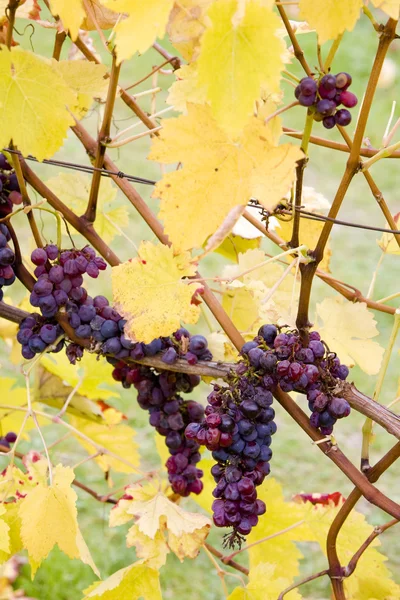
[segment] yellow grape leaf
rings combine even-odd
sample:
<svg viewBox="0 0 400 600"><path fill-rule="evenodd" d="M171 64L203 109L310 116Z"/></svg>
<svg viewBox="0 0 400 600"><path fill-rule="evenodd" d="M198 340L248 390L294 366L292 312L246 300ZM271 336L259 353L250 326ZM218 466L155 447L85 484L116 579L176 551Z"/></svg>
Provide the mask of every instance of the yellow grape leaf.
<svg viewBox="0 0 400 600"><path fill-rule="evenodd" d="M64 80L52 66L50 61L18 47L8 50L5 46L1 46L0 59L0 103L2 107L3 125L1 129L0 142L1 147L7 147L11 139L24 155L32 154L40 160L51 157L62 145L70 125L75 122L65 106L74 106L76 102L76 95L67 85Z"/></svg>
<svg viewBox="0 0 400 600"><path fill-rule="evenodd" d="M61 379L40 366L37 373L38 380L37 384L35 397L38 402L61 410L69 397L73 390L72 386L65 385ZM102 408L99 403L77 393L76 392L68 402L67 412L84 418L99 421L103 419Z"/></svg>
<svg viewBox="0 0 400 600"><path fill-rule="evenodd" d="M69 416L69 422L78 430L103 448L122 458L126 462L122 462L111 456L104 454L95 458L96 462L105 473L111 469L118 472L125 473L131 473L134 469L138 467L140 462L138 450L138 445L134 442L135 432L132 428L126 425L121 422L122 414L114 409L110 408L103 412L105 423L97 423L79 417ZM76 435L77 440L85 449L90 455L95 454L98 449L88 441Z"/></svg>
<svg viewBox="0 0 400 600"><path fill-rule="evenodd" d="M41 563L48 555L52 548L57 544L61 550L71 558L77 558L90 566L98 576L98 571L82 538L77 521L76 494L71 487L74 476L73 469L59 465L53 469L53 483L48 486L40 483L19 503L19 516L21 520L21 538L25 549L27 549L32 570L32 578Z"/></svg>
<svg viewBox="0 0 400 600"><path fill-rule="evenodd" d="M106 94L108 87L108 81L105 77L107 73L107 69L106 65L93 63L86 60L77 60L73 61L69 60L57 61L53 60L53 67L59 71L66 83L77 95L77 102L76 106L71 106L70 109L78 118L82 118L88 111L93 101L93 98L105 99Z"/></svg>
<svg viewBox="0 0 400 600"><path fill-rule="evenodd" d="M80 26L86 15L83 4L83 0L50 0L50 5L51 11L54 16L59 16L62 21L64 27L70 34L73 41L78 37Z"/></svg>
<svg viewBox="0 0 400 600"><path fill-rule="evenodd" d="M312 508L308 505L284 501L281 485L274 478L268 478L260 489L258 497L266 503L267 510L265 515L261 516L258 524L248 537L248 544L253 543L263 538L276 533L291 526L298 524L298 526L272 539L252 547L249 552L251 570L259 565L264 563L267 556L269 561L273 560L275 567L274 577L295 577L299 572L299 562L302 557L302 553L294 542L312 540L309 530L303 523Z"/></svg>
<svg viewBox="0 0 400 600"><path fill-rule="evenodd" d="M126 207L119 207L115 208L115 201L117 194L117 190L113 185L109 178L102 178L98 199L96 225L95 227L97 232L104 240L108 245L116 236L121 235L112 223L114 223L120 228L128 227L129 221L129 214ZM77 214L82 214L85 212L91 185L91 177L82 173L66 174L68 173L60 173L55 177L49 179L46 184L65 204ZM79 233L73 231L71 235L79 235Z"/></svg>
<svg viewBox="0 0 400 600"><path fill-rule="evenodd" d="M261 242L261 237L251 238L253 239L248 239L239 235L233 233L228 236L225 239L219 247L214 251L219 254L220 254L227 259L237 263L239 258L239 254L242 253L242 254L252 249L259 249Z"/></svg>
<svg viewBox="0 0 400 600"><path fill-rule="evenodd" d="M384 253L391 254L396 254L394 255L400 254L400 248L393 234L383 233L381 239L377 242L380 247ZM394 216L394 220L397 228L399 228L400 222L400 212Z"/></svg>
<svg viewBox="0 0 400 600"><path fill-rule="evenodd" d="M344 581L347 600L358 600L365 598L376 600L397 600L400 596L400 586L391 579L391 573L385 564L387 558L376 549L381 545L380 539L375 539L361 557L353 574ZM342 527L337 543L338 556L341 564L346 565L353 556L355 552L373 531L373 527L366 522L365 516L358 512L353 510ZM322 506L318 505L310 512L307 518L307 526L310 530L310 539L314 538L321 546L322 551L326 554L326 537L330 526L341 506Z"/></svg>
<svg viewBox="0 0 400 600"><path fill-rule="evenodd" d="M81 383L78 390L80 394L90 399L97 400L106 400L112 397L118 397L119 393L116 381L113 378L107 362L103 357L99 359L98 355L85 352L83 357L78 365L72 365L64 353L52 354L47 354L42 357L41 364L47 371L57 376L65 383L73 388L80 382ZM107 385L110 389L106 389L103 385Z"/></svg>
<svg viewBox="0 0 400 600"><path fill-rule="evenodd" d="M227 288L223 295L222 302L222 306L240 332L252 332L258 327L259 319L259 301L257 296L251 290L243 288Z"/></svg>
<svg viewBox="0 0 400 600"><path fill-rule="evenodd" d="M5 553L9 554L10 550L10 535L9 537L10 527L5 519L6 509L4 505L0 504L0 554Z"/></svg>
<svg viewBox="0 0 400 600"><path fill-rule="evenodd" d="M318 35L319 43L322 44L331 39L335 39L346 30L352 31L360 15L360 11L363 4L362 0L326 0L323 2L312 0L300 0L300 17L306 20L312 28L316 29Z"/></svg>
<svg viewBox="0 0 400 600"><path fill-rule="evenodd" d="M193 276L197 270L190 262L190 254L186 252L181 254L174 254L174 249L161 244L154 244L150 242L142 242L138 250L138 256L112 269L112 280L114 305L127 321L125 328L125 334L132 339L147 343L160 336L168 336L173 331L179 328L182 321L189 324L197 323L200 313L199 307L191 303L192 296L201 284L197 283L184 282L181 278Z"/></svg>
<svg viewBox="0 0 400 600"><path fill-rule="evenodd" d="M387 15L396 20L399 19L400 7L400 0L372 0L373 5L378 8L385 12Z"/></svg>
<svg viewBox="0 0 400 600"><path fill-rule="evenodd" d="M315 248L321 232L325 223L304 218L300 218L299 241L301 245L305 244L311 250ZM304 186L302 196L302 204L307 211L319 214L323 214L330 208L330 204L326 198L321 194L315 191L312 187ZM288 221L277 219L279 226L277 232L280 237L286 241L290 240L292 236L293 224L293 220ZM329 265L332 252L328 241L324 254L324 258L318 266L323 270L330 272Z"/></svg>
<svg viewBox="0 0 400 600"><path fill-rule="evenodd" d="M0 380L0 384L2 395L2 403L5 404L17 407L27 407L27 393L25 388L16 387L16 380L11 378L3 377ZM13 411L10 409L0 409L0 435L4 435L11 431L17 433L19 432L25 417L25 412L21 411ZM24 427L24 439L29 439L25 432L35 428L35 425L32 419L28 419ZM37 410L41 407L35 402L32 407ZM48 423L41 418L40 423L43 425Z"/></svg>
<svg viewBox="0 0 400 600"><path fill-rule="evenodd" d="M331 351L336 353L344 364L351 366L355 363L368 375L373 375L379 372L384 350L379 343L371 339L379 334L373 314L367 307L366 303L352 303L345 300L341 297L325 298L317 307L316 312L318 323L322 320L323 324L318 327L321 337L327 344Z"/></svg>
<svg viewBox="0 0 400 600"><path fill-rule="evenodd" d="M112 574L109 578L104 581L95 583L84 591L84 600L94 599L101 600L162 600L161 591L158 572L139 561Z"/></svg>
<svg viewBox="0 0 400 600"><path fill-rule="evenodd" d="M97 29L98 26L101 29L112 29L117 22L122 18L121 15L107 8L98 0L87 0L91 10L91 14L86 14L84 19L80 26L81 29L88 31L92 31ZM96 24L94 21L95 18Z"/></svg>
<svg viewBox="0 0 400 600"><path fill-rule="evenodd" d="M162 531L158 531L153 539L141 532L137 525L132 525L127 533L126 540L127 547L135 547L135 551L137 558L143 559L148 566L158 570L166 563L166 559L170 549L166 541Z"/></svg>
<svg viewBox="0 0 400 600"><path fill-rule="evenodd" d="M169 15L175 0L144 0L103 0L104 6L116 12L126 13L128 17L117 24L115 28L116 34L116 49L119 62L131 58L136 52L143 53L155 42L158 37L163 38L168 21Z"/></svg>
<svg viewBox="0 0 400 600"><path fill-rule="evenodd" d="M210 24L202 37L200 54L198 60L199 73L198 77L199 85L206 87L207 99L211 105L213 114L219 124L232 135L239 135L254 109L254 104L261 94L261 88L267 89L269 93L279 91L281 72L284 67L285 43L278 33L281 22L272 9L273 2L260 2L256 0L249 0L245 5L243 14L239 14L237 0L220 0L211 4L207 14Z"/></svg>
<svg viewBox="0 0 400 600"><path fill-rule="evenodd" d="M185 60L191 61L197 56L201 37L205 29L205 13L213 0L183 0L175 3L169 17L167 31L171 44L178 50Z"/></svg>
<svg viewBox="0 0 400 600"><path fill-rule="evenodd" d="M36 0L22 0L18 6L16 16L18 18L37 20L40 15L41 8ZM6 10L9 4L9 0L0 0L0 23L4 23L7 21Z"/></svg>
<svg viewBox="0 0 400 600"><path fill-rule="evenodd" d="M284 268L276 262L263 265L269 258L261 249L253 249L239 255L238 264L226 266L223 271L223 278L233 278L250 269L255 269L229 284L224 285L223 304L241 331L252 332L259 324L259 320L266 321L291 323L293 317L290 313L293 289L295 282L292 272L287 274L269 300L265 301L273 287L284 273ZM297 289L293 299L296 299Z"/></svg>
<svg viewBox="0 0 400 600"><path fill-rule="evenodd" d="M168 92L167 103L174 106L174 109L185 113L187 108L187 103L203 104L206 100L206 92L205 88L199 85L198 78L197 63L190 64L181 66L175 73L177 81L173 83Z"/></svg>
<svg viewBox="0 0 400 600"><path fill-rule="evenodd" d="M21 551L23 547L22 541L20 536L21 522L18 515L19 505L15 502L4 503L0 508L0 538L1 542L0 553L0 565L6 561L12 556ZM8 549L3 549L8 543ZM3 526L5 524L8 529Z"/></svg>
<svg viewBox="0 0 400 600"><path fill-rule="evenodd" d="M292 584L293 580L287 577L287 570L285 576L276 576L276 565L266 562L260 564L256 567L251 569L249 576L249 581L245 588L241 587L237 587L228 598L228 600L276 600L282 591ZM295 589L284 596L289 600L301 600L302 597Z"/></svg>
<svg viewBox="0 0 400 600"><path fill-rule="evenodd" d="M124 495L110 513L110 527L117 526L125 523L132 519L136 520L127 535L127 546L138 546L141 558L152 561L152 564L163 564L168 548L174 552L181 561L186 557L194 558L198 553L208 534L211 523L209 519L202 515L187 512L171 501L163 494L150 485L145 486L136 485L126 488Z"/></svg>
<svg viewBox="0 0 400 600"><path fill-rule="evenodd" d="M267 209L272 209L287 191L294 179L296 163L303 155L300 149L290 144L275 147L276 135L275 128L254 117L250 119L239 144L232 141L219 127L211 115L209 106L190 104L186 115L164 121L161 135L153 143L149 158L163 163L182 162L183 168L166 174L156 186L153 196L161 198L160 217L164 220L166 232L173 244L180 249L199 247L219 228L228 214L234 207L247 204L251 197L256 197Z"/></svg>

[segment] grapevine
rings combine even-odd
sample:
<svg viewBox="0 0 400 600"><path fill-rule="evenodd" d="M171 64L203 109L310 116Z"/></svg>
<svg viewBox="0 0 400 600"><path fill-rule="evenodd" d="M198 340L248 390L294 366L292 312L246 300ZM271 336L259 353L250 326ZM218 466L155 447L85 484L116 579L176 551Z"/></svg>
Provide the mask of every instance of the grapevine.
<svg viewBox="0 0 400 600"><path fill-rule="evenodd" d="M58 570L61 588L68 579L71 597L161 600L161 584L169 596L220 596L213 583L221 584L225 598L300 598L306 582L310 598L321 592L312 582L326 576L322 594L338 600L400 598L400 585L375 539L384 534L394 555L396 539L390 530L400 521L400 509L391 483L381 490L375 482L400 458L398 392L390 388L400 323L399 295L392 272L400 247L399 214L391 195L389 171L399 158L396 73L391 45L399 36L400 1L356 0L280 2L225 0L138 3L132 0L63 3L9 0L0 9L0 103L2 110L0 173L0 335L2 341L0 423L0 561L3 598L35 596L36 571L48 559L44 580L59 559L51 550L88 565L77 587L64 563ZM86 525L95 514L88 502L111 504L109 527L128 525L125 555L110 537L110 553L103 552L104 535ZM324 478L323 460L354 486L345 498L340 480ZM316 547L321 546L325 569L309 574ZM365 180L375 200L371 209L356 180ZM25 551L31 581L20 568L19 551ZM122 568L116 573L109 556L116 548ZM190 582L173 571L180 567L185 575L191 559ZM204 559L216 571L204 578ZM388 516L376 524L375 507ZM27 21L34 26L31 38L25 35ZM377 185L382 166L385 186ZM354 463L359 439L359 465ZM165 578L158 574L167 561ZM391 448L377 459L381 448Z"/></svg>

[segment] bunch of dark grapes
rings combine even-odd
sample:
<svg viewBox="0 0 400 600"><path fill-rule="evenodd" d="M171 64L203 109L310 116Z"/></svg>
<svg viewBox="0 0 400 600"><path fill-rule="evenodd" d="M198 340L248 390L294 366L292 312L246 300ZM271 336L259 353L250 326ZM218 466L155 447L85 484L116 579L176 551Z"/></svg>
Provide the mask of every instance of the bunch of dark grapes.
<svg viewBox="0 0 400 600"><path fill-rule="evenodd" d="M173 364L179 358L185 358L191 365L200 360L211 360L213 355L209 352L206 337L199 335L192 336L185 328L180 328L170 337L157 338L148 344L130 342L128 354L113 356L107 355L107 361L114 365L113 376L115 380L120 381L125 388L135 387L138 393L138 402L140 407L149 411L149 422L165 440L171 456L166 463L170 483L173 491L182 496L187 496L191 493L199 494L203 487L201 480L203 472L195 466L200 461L199 445L194 439L190 440L185 437L185 428L192 423L202 423L204 416L203 406L192 400L185 401L180 394L189 393L201 382L199 376L152 369L148 367L129 364L126 359L138 360L162 352L162 360L167 364ZM127 341L122 332L120 339L127 345Z"/></svg>
<svg viewBox="0 0 400 600"><path fill-rule="evenodd" d="M352 82L352 78L348 73L342 72L336 75L330 74L324 75L318 82L312 77L306 77L301 80L295 91L295 95L301 105L314 109L314 119L318 121L322 121L324 127L330 129L337 125L342 126L346 126L350 123L352 118L351 113L346 109L355 107L358 101L356 95L347 90ZM341 104L345 107L338 109Z"/></svg>
<svg viewBox="0 0 400 600"><path fill-rule="evenodd" d="M169 480L173 491L182 496L187 496L191 493L199 494L203 487L201 480L203 473L196 466L200 459L199 446L197 442L186 439L184 434L186 426L190 423L200 423L204 417L204 410L202 406L193 400L185 401L179 393L190 393L199 383L201 379L197 376L164 371L157 372L146 366L130 365L123 361L119 361L115 366L113 376L117 381L121 381L123 386L129 388L133 384L138 393L137 399L140 407L149 412L149 421L159 434L165 437L166 444L171 455L166 464Z"/></svg>
<svg viewBox="0 0 400 600"><path fill-rule="evenodd" d="M11 444L13 444L17 439L17 434L13 432L9 432L5 435L0 437L0 446L11 448Z"/></svg>
<svg viewBox="0 0 400 600"><path fill-rule="evenodd" d="M275 413L272 407L273 397L271 391L276 383L274 377L268 374L259 377L258 365L255 369L246 355L243 360L238 364L235 371L228 376L227 386L215 386L208 398L208 405L205 411L206 416L204 422L200 424L193 423L188 426L185 433L187 438L204 445L210 450L217 463L211 471L217 485L212 494L216 499L213 504L214 522L218 527L233 527L232 532L226 536L225 543L230 546L241 543L243 536L248 535L253 527L257 525L259 516L266 512L265 502L257 498L257 486L261 485L270 471L271 445L272 436L276 431L274 420Z"/></svg>
<svg viewBox="0 0 400 600"><path fill-rule="evenodd" d="M340 381L344 381L350 372L347 366L341 364L339 358L331 351L327 347L321 339L319 333L315 331L310 332L308 344L304 346L297 331L279 331L275 325L263 325L254 341L248 342L242 347L242 354L248 357L250 364L255 367L260 375L267 375L273 378L285 392L295 391L300 393L306 394L311 412L310 423L325 435L330 435L337 420L350 414L350 406L344 398L335 395L335 389Z"/></svg>
<svg viewBox="0 0 400 600"><path fill-rule="evenodd" d="M36 313L32 313L21 322L17 334L17 340L22 346L21 352L23 357L28 360L32 359L35 355L44 352L48 347L48 350L56 353L61 351L64 346L64 339L59 339L64 332L61 326L53 319L47 319ZM56 344L57 338L59 340Z"/></svg>
<svg viewBox="0 0 400 600"><path fill-rule="evenodd" d="M6 244L11 240L9 231L6 225L3 222L0 226L0 302L3 297L3 286L10 286L15 280L15 274L12 266L15 260L15 256L14 251Z"/></svg>
<svg viewBox="0 0 400 600"><path fill-rule="evenodd" d="M4 217L11 213L13 209L13 205L17 205L22 203L22 195L21 195L17 177L12 166L10 164L4 154L0 153L0 218Z"/></svg>
<svg viewBox="0 0 400 600"><path fill-rule="evenodd" d="M68 301L76 302L81 304L87 299L87 292L82 286L84 273L93 278L97 278L100 270L106 269L106 263L102 258L97 256L95 252L91 247L87 246L81 250L72 250L60 251L56 245L51 244L43 248L36 248L31 255L31 260L36 267L34 272L37 279L30 296L31 305L39 308L43 316L49 318L54 316L60 308L67 305Z"/></svg>

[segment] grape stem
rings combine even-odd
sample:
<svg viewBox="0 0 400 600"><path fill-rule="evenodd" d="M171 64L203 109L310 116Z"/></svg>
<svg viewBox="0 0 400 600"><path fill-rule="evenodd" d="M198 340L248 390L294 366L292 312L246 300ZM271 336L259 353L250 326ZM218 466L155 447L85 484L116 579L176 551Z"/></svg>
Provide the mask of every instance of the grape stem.
<svg viewBox="0 0 400 600"><path fill-rule="evenodd" d="M328 215L331 220L336 218L351 182L360 167L360 151L370 110L385 57L391 43L395 39L397 21L390 18L381 34L377 51L359 116L355 133L345 171L337 191ZM302 276L297 320L296 323L301 335L305 335L310 325L308 314L313 280L318 264L322 261L326 245L330 236L333 225L333 221L326 221L323 227L315 249L312 254L316 261L302 266L301 271Z"/></svg>
<svg viewBox="0 0 400 600"><path fill-rule="evenodd" d="M19 0L9 0L5 13L8 20L8 24L6 32L6 44L8 49L11 49L12 39L16 15L16 11L20 3Z"/></svg>
<svg viewBox="0 0 400 600"><path fill-rule="evenodd" d="M337 552L336 544L338 536L347 518L362 495L360 489L355 487L342 506L333 521L330 527L327 538L327 554L329 565L329 573L338 576L343 574L343 570ZM400 456L400 441L395 446L390 449L365 475L370 482L375 483L379 478ZM331 579L334 589L336 598L344 599L343 582L339 579Z"/></svg>
<svg viewBox="0 0 400 600"><path fill-rule="evenodd" d="M311 71L309 66L304 56L304 54L298 42L295 34L292 28L289 20L286 14L284 7L278 2L276 2L276 5L285 27L293 47L295 57L300 63L307 75L307 76L311 76Z"/></svg>
<svg viewBox="0 0 400 600"><path fill-rule="evenodd" d="M332 446L329 442L322 442L316 446L335 464L360 491L363 496L372 504L379 507L393 517L398 519L400 515L400 505L387 497L369 482L365 475L358 470L344 454L337 445ZM288 394L284 392L278 387L274 393L275 398L313 441L319 441L324 437L310 424L308 416L301 409Z"/></svg>
<svg viewBox="0 0 400 600"><path fill-rule="evenodd" d="M391 212L389 208L386 203L382 193L376 184L369 171L367 170L362 172L369 186L371 191L379 206L391 230L397 230L397 225ZM348 145L349 149L351 149L352 143L346 131L343 127L337 126L338 129ZM395 234L395 239L400 248L400 234Z"/></svg>
<svg viewBox="0 0 400 600"><path fill-rule="evenodd" d="M308 160L308 147L314 120L314 115L309 109L307 112L305 124L301 144L301 149L304 153L305 156L297 163L296 170L295 202L295 207L300 209L302 202L302 194L304 170L305 170ZM295 210L294 212L292 236L288 246L292 248L298 247L300 243L299 238L300 219L301 217L299 210Z"/></svg>
<svg viewBox="0 0 400 600"><path fill-rule="evenodd" d="M371 300L363 295L360 290L346 283L339 281L330 275L317 268L316 275L331 287L351 302L362 302L366 303L368 307L388 314L394 314L396 309L390 306L385 306L385 304ZM247 220L264 235L278 246L283 249L287 247L287 243L274 232L267 230L250 212L245 211L243 215L246 220Z"/></svg>
<svg viewBox="0 0 400 600"><path fill-rule="evenodd" d="M218 551L218 550L208 543L204 543L204 547L212 554L221 560L226 564L248 576L249 574L249 569L232 560L230 560L224 561L223 559L225 558L222 552Z"/></svg>
<svg viewBox="0 0 400 600"><path fill-rule="evenodd" d="M363 162L362 169L363 172L367 170L376 162L384 158L391 156L396 150L400 148L400 142L397 142L380 150L372 157L367 161Z"/></svg>
<svg viewBox="0 0 400 600"><path fill-rule="evenodd" d="M56 31L56 33L53 52L53 59L59 61L63 44L64 44L67 35L65 31Z"/></svg>
<svg viewBox="0 0 400 600"><path fill-rule="evenodd" d="M384 355L377 380L372 398L372 401L379 402L380 397L383 385L389 364L393 349L398 333L400 325L400 309L397 309L395 315L389 342ZM369 462L369 448L372 438L373 426L373 422L371 418L367 417L362 428L362 432L363 436L362 440L361 461L361 469L363 472L368 471L370 467Z"/></svg>
<svg viewBox="0 0 400 600"><path fill-rule="evenodd" d="M296 589L302 585L319 578L326 575L329 575L329 571L330 570L327 569L320 571L307 577L298 582L294 583L281 592L278 598L278 600L283 600L284 596L291 591L295 589Z"/></svg>
<svg viewBox="0 0 400 600"><path fill-rule="evenodd" d="M27 190L20 163L18 154L12 153L11 155L12 161L20 190L24 207L31 207L31 202ZM41 237L33 212L30 210L26 212L28 221L37 247L43 247L43 243ZM14 144L10 143L10 148L15 150Z"/></svg>
<svg viewBox="0 0 400 600"><path fill-rule="evenodd" d="M328 73L337 51L339 47L343 37L343 33L342 33L333 41L326 60L324 64L322 69L324 73Z"/></svg>
<svg viewBox="0 0 400 600"><path fill-rule="evenodd" d="M343 152L350 153L349 147L345 144L317 136L310 136L310 143L322 147L324 147ZM363 146L360 150L360 156L369 158L374 156L381 150L376 148ZM298 139L302 139L303 132L292 129L287 127L283 127L283 131L287 136L292 137ZM400 151L396 151L387 157L391 159L396 159L400 158Z"/></svg>
<svg viewBox="0 0 400 600"><path fill-rule="evenodd" d="M390 528L399 523L398 519L393 519L383 525L376 526L373 531L355 553L351 559L348 564L344 569L344 576L347 577L351 575L354 571L362 555L367 549L373 541L377 537Z"/></svg>
<svg viewBox="0 0 400 600"><path fill-rule="evenodd" d="M243 546L236 551L232 553L228 556L226 556L221 559L225 564L229 564L230 561L241 552L248 550L253 547L282 535L298 527L303 524L304 524L305 520L301 520L283 529L272 534L262 538L250 544Z"/></svg>
<svg viewBox="0 0 400 600"><path fill-rule="evenodd" d="M110 131L116 95L121 64L117 65L117 58L115 52L113 52L112 65L107 96L102 124L98 135L98 139L96 155L94 165L98 169L103 168L106 149L104 144L110 141ZM97 170L93 174L88 203L84 217L92 224L96 218L97 203L101 179L101 172Z"/></svg>

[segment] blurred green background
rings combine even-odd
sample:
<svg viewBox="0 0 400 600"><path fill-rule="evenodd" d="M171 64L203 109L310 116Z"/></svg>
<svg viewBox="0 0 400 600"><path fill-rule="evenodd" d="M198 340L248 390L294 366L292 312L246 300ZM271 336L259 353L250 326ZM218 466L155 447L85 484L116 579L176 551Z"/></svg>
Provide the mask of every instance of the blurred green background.
<svg viewBox="0 0 400 600"><path fill-rule="evenodd" d="M274 440L273 476L282 484L287 498L298 492L331 492L339 490L346 496L352 487L343 474L311 444L308 438L281 408L276 406L278 430ZM107 523L109 506L101 504L79 491L79 520L85 539L104 578L135 560L134 550L126 548L124 527L109 529ZM376 241L381 234L334 225L331 241L333 252L331 268L334 277L358 287L365 295L381 253ZM83 589L93 582L92 570L77 561L71 561L55 549L39 570L33 583L27 567L18 582L28 595L41 600L79 600ZM183 563L171 556L161 572L163 594L166 599L179 597L194 600L217 600L224 597L219 579L206 556L200 555L197 560ZM333 72L348 71L353 75L352 90L362 99L378 42L377 36L367 18L362 17L351 34L346 33L332 67ZM400 45L398 40L391 45L365 134L373 147L379 147L395 100L399 97L400 87L399 59ZM332 201L346 164L347 154L311 145L309 165L305 175L305 184L312 186ZM386 223L361 173L353 181L339 216L344 220L381 226ZM154 447L154 435L143 412L136 406L134 392L121 390L121 396L114 405L125 412L136 430L144 468L150 469L159 463ZM146 137L111 153L121 171L152 179L160 178L160 166L146 160L150 139ZM399 212L400 163L395 160L386 160L374 165L371 172L382 191L392 213ZM360 453L362 417L354 412L337 425L335 435L344 452L358 465ZM54 31L35 25L33 34L25 21L18 21L17 28L22 35L15 38L25 47L48 57L52 54ZM397 256L386 256L378 273L374 294L377 299L399 291L400 270ZM123 65L120 83L127 86L139 79L161 60L159 55L153 49ZM389 558L388 564L400 583L400 539L394 527L382 536L382 548ZM393 354L381 399L386 404L398 395L399 361L397 344ZM71 132L64 146L55 158L89 165L84 149ZM126 234L137 246L142 239L154 240L153 234L129 205L130 221ZM78 468L76 475L98 491L107 492L107 485L96 465L89 463ZM81 454L74 443L66 441L56 447L53 461L71 465L79 461ZM399 466L395 464L379 483L379 489L400 501ZM325 568L325 559L315 547L301 545L307 556L302 565L304 575ZM302 587L302 595L309 600L321 600L329 597L329 586L323 578ZM113 125L115 133L136 121L128 108L118 98ZM374 463L393 443L393 439L377 426L371 457ZM310 66L317 66L315 34L298 36ZM376 380L354 367L351 377L364 392L372 394ZM375 313L380 333L379 342L386 347L392 324L392 316ZM370 523L376 525L386 522L387 515L361 501L357 507L365 513ZM305 110L297 107L285 115L284 124L299 130L303 129ZM101 117L101 108L95 107L82 122L95 137ZM112 247L123 260L134 255L134 248L123 238L117 238ZM313 291L313 302L335 294L328 286L317 280ZM216 275L224 261L217 257L205 261L202 274ZM18 369L6 362L7 347L1 342L3 374L20 377ZM57 167L33 165L34 170L45 180L55 176L60 171ZM100 291L110 297L110 279L106 276L90 288L92 295ZM316 124L313 133L342 142L338 133ZM151 199L151 187L138 186L138 190L156 212L158 201ZM159 76L157 84L167 89L174 79L170 76ZM209 542L220 548L221 532L213 531ZM92 34L93 41L105 61L109 62L96 34ZM207 389L203 384L194 397L204 403ZM166 91L158 94L157 109L165 108ZM288 69L299 77L303 74L294 59ZM15 302L22 297L24 291L16 285L12 293ZM44 432L49 443L59 434L47 428ZM16 222L17 230L29 232L23 218ZM137 87L136 92L153 86L150 79ZM145 110L150 110L149 96L139 100ZM52 221L44 218L45 233L55 226ZM265 544L266 557L274 551L272 541ZM68 41L63 47L62 58L66 58L71 45ZM266 240L263 248L276 254L276 249ZM130 479L116 476L114 482L123 485ZM117 206L128 204L118 191ZM32 444L40 450L40 442L32 432ZM203 332L208 329L202 320L195 329ZM287 102L291 101L293 88L287 85ZM196 505L189 500L184 505L196 511ZM356 119L346 130L352 135ZM328 43L322 50L325 57L329 49ZM30 248L28 241L23 249L27 254ZM395 112L395 120L400 116L398 107Z"/></svg>

